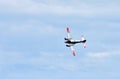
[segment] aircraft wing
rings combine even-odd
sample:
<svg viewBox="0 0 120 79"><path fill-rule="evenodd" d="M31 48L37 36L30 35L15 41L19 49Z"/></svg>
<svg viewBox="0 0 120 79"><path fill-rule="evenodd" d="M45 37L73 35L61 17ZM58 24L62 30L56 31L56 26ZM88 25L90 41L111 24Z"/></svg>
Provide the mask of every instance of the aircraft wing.
<svg viewBox="0 0 120 79"><path fill-rule="evenodd" d="M67 37L68 39L72 39L72 36L71 36L69 27L66 28L67 32Z"/></svg>
<svg viewBox="0 0 120 79"><path fill-rule="evenodd" d="M75 50L73 45L72 47L71 45L71 48L73 56L76 56Z"/></svg>

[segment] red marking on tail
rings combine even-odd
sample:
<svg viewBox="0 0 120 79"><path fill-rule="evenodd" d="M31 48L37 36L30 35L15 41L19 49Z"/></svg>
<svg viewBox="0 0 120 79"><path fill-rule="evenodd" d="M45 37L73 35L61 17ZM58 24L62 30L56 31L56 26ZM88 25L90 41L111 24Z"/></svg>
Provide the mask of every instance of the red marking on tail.
<svg viewBox="0 0 120 79"><path fill-rule="evenodd" d="M76 56L76 54L73 50L73 56Z"/></svg>
<svg viewBox="0 0 120 79"><path fill-rule="evenodd" d="M67 28L67 32L70 33L70 31L68 27Z"/></svg>

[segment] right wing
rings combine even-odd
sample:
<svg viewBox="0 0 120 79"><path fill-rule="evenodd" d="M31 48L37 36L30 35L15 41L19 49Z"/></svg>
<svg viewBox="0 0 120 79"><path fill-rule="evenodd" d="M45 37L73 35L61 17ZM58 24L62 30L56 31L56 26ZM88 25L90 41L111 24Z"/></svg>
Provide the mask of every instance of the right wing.
<svg viewBox="0 0 120 79"><path fill-rule="evenodd" d="M73 56L76 56L75 50L73 44L71 47L70 45L72 52Z"/></svg>
<svg viewBox="0 0 120 79"><path fill-rule="evenodd" d="M67 37L68 39L72 39L72 36L71 36L69 27L66 28L67 32Z"/></svg>

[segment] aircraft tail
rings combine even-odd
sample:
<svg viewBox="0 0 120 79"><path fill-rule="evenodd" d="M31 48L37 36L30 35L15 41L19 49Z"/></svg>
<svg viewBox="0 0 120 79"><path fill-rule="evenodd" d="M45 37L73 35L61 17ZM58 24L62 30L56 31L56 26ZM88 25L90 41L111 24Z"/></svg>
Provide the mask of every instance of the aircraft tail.
<svg viewBox="0 0 120 79"><path fill-rule="evenodd" d="M84 35L82 35L81 41L83 44L83 48L86 48L86 38L85 40Z"/></svg>

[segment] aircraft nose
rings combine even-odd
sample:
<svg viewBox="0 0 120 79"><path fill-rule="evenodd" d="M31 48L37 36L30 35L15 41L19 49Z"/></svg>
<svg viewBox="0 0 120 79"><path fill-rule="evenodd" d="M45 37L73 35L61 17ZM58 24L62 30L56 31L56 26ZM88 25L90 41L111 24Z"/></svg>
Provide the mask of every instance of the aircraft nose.
<svg viewBox="0 0 120 79"><path fill-rule="evenodd" d="M67 43L67 41L63 42L66 43Z"/></svg>
<svg viewBox="0 0 120 79"><path fill-rule="evenodd" d="M68 41L63 42L66 43L68 43Z"/></svg>

